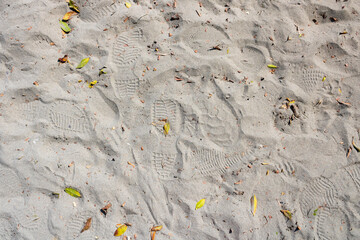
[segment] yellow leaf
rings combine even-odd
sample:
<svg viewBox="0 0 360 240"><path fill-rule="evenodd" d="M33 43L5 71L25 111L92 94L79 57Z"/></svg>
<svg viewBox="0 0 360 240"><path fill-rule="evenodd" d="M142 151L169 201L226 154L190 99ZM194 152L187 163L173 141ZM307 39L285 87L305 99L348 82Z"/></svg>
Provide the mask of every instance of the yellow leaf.
<svg viewBox="0 0 360 240"><path fill-rule="evenodd" d="M126 232L127 228L127 226L123 224L121 224L117 229L114 234L114 236L120 236Z"/></svg>
<svg viewBox="0 0 360 240"><path fill-rule="evenodd" d="M79 69L83 68L89 61L90 58L88 57L89 58L84 58L79 64L76 68Z"/></svg>
<svg viewBox="0 0 360 240"><path fill-rule="evenodd" d="M268 68L276 69L277 67L277 66L270 64L269 63Z"/></svg>
<svg viewBox="0 0 360 240"><path fill-rule="evenodd" d="M69 8L77 12L78 13L80 13L80 11L77 5L71 0L69 0L68 4Z"/></svg>
<svg viewBox="0 0 360 240"><path fill-rule="evenodd" d="M326 76L325 75L322 79L322 83L323 82L326 80Z"/></svg>
<svg viewBox="0 0 360 240"><path fill-rule="evenodd" d="M94 85L97 84L97 80L95 80L89 83L89 88L93 88Z"/></svg>
<svg viewBox="0 0 360 240"><path fill-rule="evenodd" d="M195 209L195 210L199 209L204 206L205 202L205 199L201 199L201 200L197 202Z"/></svg>
<svg viewBox="0 0 360 240"><path fill-rule="evenodd" d="M68 187L70 188L65 188L65 189L64 191L70 195L70 196L78 198L81 198L81 193L75 189L73 188L72 188Z"/></svg>
<svg viewBox="0 0 360 240"><path fill-rule="evenodd" d="M170 129L170 123L167 121L164 126L163 128L164 130L164 134L167 135L169 133Z"/></svg>
<svg viewBox="0 0 360 240"><path fill-rule="evenodd" d="M280 210L284 215L286 217L291 220L292 216L291 212L288 210Z"/></svg>
<svg viewBox="0 0 360 240"><path fill-rule="evenodd" d="M129 8L131 7L131 3L127 2L126 1L125 5L128 9Z"/></svg>
<svg viewBox="0 0 360 240"><path fill-rule="evenodd" d="M252 212L252 213L254 217L257 209L257 199L255 195L251 198L250 202L251 200Z"/></svg>
<svg viewBox="0 0 360 240"><path fill-rule="evenodd" d="M156 226L151 229L151 231L160 231L163 227L161 224L160 226Z"/></svg>
<svg viewBox="0 0 360 240"><path fill-rule="evenodd" d="M266 175L269 175L269 170L267 170Z"/></svg>
<svg viewBox="0 0 360 240"><path fill-rule="evenodd" d="M262 165L268 165L269 163L264 162L262 163L260 164Z"/></svg>
<svg viewBox="0 0 360 240"><path fill-rule="evenodd" d="M229 54L229 48L227 48L227 54Z"/></svg>
<svg viewBox="0 0 360 240"><path fill-rule="evenodd" d="M108 73L103 70L107 67L104 67L100 69L99 72L99 76L101 76L102 74L106 74Z"/></svg>
<svg viewBox="0 0 360 240"><path fill-rule="evenodd" d="M73 15L78 14L76 12L72 11L68 12L63 16L62 22L63 21L68 21Z"/></svg>
<svg viewBox="0 0 360 240"><path fill-rule="evenodd" d="M341 95L342 91L340 87L338 90Z"/></svg>

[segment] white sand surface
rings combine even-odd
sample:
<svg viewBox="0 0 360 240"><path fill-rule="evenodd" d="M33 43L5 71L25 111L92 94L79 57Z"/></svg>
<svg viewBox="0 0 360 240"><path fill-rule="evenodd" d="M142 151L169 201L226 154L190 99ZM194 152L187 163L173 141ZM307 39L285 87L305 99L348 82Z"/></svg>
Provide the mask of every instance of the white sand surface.
<svg viewBox="0 0 360 240"><path fill-rule="evenodd" d="M155 239L360 239L360 161L356 146L360 146L360 0L129 0L131 7L127 8L122 0L76 0L80 12L68 21L71 31L67 34L62 32L59 21L70 10L66 0L0 0L0 240L25 239L151 239L151 227L162 225L161 231L156 232ZM116 224L129 224L124 236L114 237ZM77 199L63 191L68 187L77 189L83 197ZM81 69L75 67L87 56L90 62ZM250 200L254 195L258 201L255 215ZM205 199L204 207L195 210L195 206L200 199ZM111 206L105 216L100 210L110 202ZM92 221L89 230L81 232L90 217ZM67 54L70 63L57 62ZM290 211L292 218L286 217L280 210ZM165 124L171 125L168 134L164 129ZM106 74L98 75L103 66ZM97 80L91 89L89 83Z"/></svg>

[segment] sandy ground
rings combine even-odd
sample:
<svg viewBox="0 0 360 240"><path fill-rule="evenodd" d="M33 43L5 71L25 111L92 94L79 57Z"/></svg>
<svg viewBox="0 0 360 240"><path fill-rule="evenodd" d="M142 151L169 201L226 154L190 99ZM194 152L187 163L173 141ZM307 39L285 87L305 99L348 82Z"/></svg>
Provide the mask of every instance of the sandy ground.
<svg viewBox="0 0 360 240"><path fill-rule="evenodd" d="M76 0L80 12L68 21L71 31L67 34L62 32L59 21L70 9L65 0L0 0L0 239L113 239L117 224L131 224L119 239L151 239L151 227L162 225L162 230L155 233L155 239L360 239L360 148L360 73L360 2L356 0L149 0L129 1L129 9L123 0ZM83 197L77 199L63 191L68 187L77 189ZM81 69L75 67L87 56L90 62ZM204 207L195 210L195 206L200 199L205 199ZM81 233L88 218L92 219L90 228ZM99 210L110 203L106 216ZM257 198L256 214L250 199ZM66 54L69 62L58 62ZM98 74L103 67L106 74ZM283 214L291 212L291 219Z"/></svg>

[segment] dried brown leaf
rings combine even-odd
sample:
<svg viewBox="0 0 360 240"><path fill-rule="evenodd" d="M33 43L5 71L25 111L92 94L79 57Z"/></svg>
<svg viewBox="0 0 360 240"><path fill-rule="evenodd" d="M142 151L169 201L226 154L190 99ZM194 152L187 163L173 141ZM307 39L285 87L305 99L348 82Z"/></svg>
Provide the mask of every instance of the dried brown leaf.
<svg viewBox="0 0 360 240"><path fill-rule="evenodd" d="M87 230L91 227L92 218L88 218L85 224L85 225L81 231L81 233Z"/></svg>

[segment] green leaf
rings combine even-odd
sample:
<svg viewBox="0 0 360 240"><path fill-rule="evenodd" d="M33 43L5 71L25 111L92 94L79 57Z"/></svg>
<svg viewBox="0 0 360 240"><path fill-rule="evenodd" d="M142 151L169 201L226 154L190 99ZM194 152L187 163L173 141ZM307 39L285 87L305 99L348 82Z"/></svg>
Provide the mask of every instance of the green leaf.
<svg viewBox="0 0 360 240"><path fill-rule="evenodd" d="M201 200L197 202L195 209L195 210L199 209L204 206L205 202L205 199L201 199Z"/></svg>
<svg viewBox="0 0 360 240"><path fill-rule="evenodd" d="M77 5L71 0L70 0L68 4L69 8L77 12L78 13L80 13L80 11Z"/></svg>
<svg viewBox="0 0 360 240"><path fill-rule="evenodd" d="M313 215L316 216L317 214L318 209L315 209Z"/></svg>
<svg viewBox="0 0 360 240"><path fill-rule="evenodd" d="M269 63L268 68L276 69L277 67L277 66L270 64Z"/></svg>
<svg viewBox="0 0 360 240"><path fill-rule="evenodd" d="M89 61L90 58L86 58L82 60L76 68L79 69L83 68Z"/></svg>
<svg viewBox="0 0 360 240"><path fill-rule="evenodd" d="M65 188L65 190L63 190L71 196L77 198L81 198L81 193L75 189L73 188L72 188L68 187L70 188Z"/></svg>
<svg viewBox="0 0 360 240"><path fill-rule="evenodd" d="M66 33L68 33L72 30L71 29L67 23L63 21L60 21L61 29Z"/></svg>

